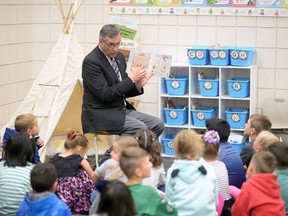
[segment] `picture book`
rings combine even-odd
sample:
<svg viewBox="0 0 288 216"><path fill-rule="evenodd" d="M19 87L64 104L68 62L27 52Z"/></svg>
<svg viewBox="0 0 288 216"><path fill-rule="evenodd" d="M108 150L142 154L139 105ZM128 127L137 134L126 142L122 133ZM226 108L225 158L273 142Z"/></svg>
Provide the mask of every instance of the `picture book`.
<svg viewBox="0 0 288 216"><path fill-rule="evenodd" d="M153 76L165 77L169 77L170 75L171 64L172 60L172 56L170 55L152 54L151 53L149 66L148 73L152 73L155 75Z"/></svg>
<svg viewBox="0 0 288 216"><path fill-rule="evenodd" d="M137 50L131 50L127 64L127 73L131 72L134 68L143 65L147 68L147 73L153 73L154 76L163 77L169 77L170 73L172 58L172 56L168 55L155 54L146 52L144 52Z"/></svg>

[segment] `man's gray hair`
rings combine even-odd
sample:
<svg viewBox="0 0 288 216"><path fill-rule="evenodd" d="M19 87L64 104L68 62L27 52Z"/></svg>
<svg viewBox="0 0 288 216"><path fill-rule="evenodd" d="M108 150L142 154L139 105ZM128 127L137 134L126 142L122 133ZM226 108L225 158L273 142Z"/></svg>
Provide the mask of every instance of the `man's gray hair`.
<svg viewBox="0 0 288 216"><path fill-rule="evenodd" d="M100 39L105 40L106 38L107 37L114 38L118 36L120 32L119 31L119 30L115 25L111 24L106 24L108 25L104 25L100 31L99 36Z"/></svg>

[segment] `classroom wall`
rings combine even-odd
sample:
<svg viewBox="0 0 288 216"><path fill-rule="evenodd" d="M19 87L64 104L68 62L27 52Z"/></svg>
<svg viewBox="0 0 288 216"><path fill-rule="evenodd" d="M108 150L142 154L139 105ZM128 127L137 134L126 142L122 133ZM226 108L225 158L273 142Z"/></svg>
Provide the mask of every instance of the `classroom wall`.
<svg viewBox="0 0 288 216"><path fill-rule="evenodd" d="M257 106L261 112L261 104L267 97L288 98L287 76L288 72L288 17L259 17L213 16L153 15L120 15L125 18L139 20L139 26L135 28L138 32L136 38L140 45L140 49L150 52L168 54L172 55L175 62L187 62L186 47L194 45L209 45L219 43L223 45L256 47L255 62L258 66L258 93ZM5 124L16 110L29 90L33 82L41 70L58 38L62 28L62 18L54 0L0 0L0 105L0 127ZM76 17L74 28L74 32L86 54L96 46L98 39L98 33L103 24L111 23L111 15L108 14L109 6L106 0L85 0ZM140 110L153 115L158 115L158 79L152 78L145 88L145 93L141 98ZM67 4L71 0L61 0L65 5L64 10L67 11Z"/></svg>

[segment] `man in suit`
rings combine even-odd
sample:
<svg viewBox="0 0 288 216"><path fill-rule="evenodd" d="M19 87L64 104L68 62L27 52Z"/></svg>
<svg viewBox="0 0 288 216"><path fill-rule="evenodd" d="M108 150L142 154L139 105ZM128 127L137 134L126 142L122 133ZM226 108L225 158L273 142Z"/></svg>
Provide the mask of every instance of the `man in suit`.
<svg viewBox="0 0 288 216"><path fill-rule="evenodd" d="M102 27L99 34L99 41L98 46L91 51L84 59L82 67L82 74L84 90L81 122L82 120L83 133L102 131L112 132L121 135L125 134L130 135L134 134L141 129L150 129L159 137L164 129L164 124L162 120L156 117L136 111L132 105L126 99L126 98L144 94L143 88L152 76L146 74L146 69L144 65L136 66L128 75L126 72L126 63L123 54L118 51L121 41L121 36L118 29L115 25L108 24Z"/></svg>

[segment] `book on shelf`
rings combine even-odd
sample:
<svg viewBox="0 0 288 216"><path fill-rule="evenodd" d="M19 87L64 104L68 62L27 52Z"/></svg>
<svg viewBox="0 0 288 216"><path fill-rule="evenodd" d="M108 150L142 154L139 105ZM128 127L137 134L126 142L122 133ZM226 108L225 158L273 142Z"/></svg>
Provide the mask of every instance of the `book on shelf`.
<svg viewBox="0 0 288 216"><path fill-rule="evenodd" d="M160 77L169 77L170 75L171 64L172 60L172 56L170 55L155 54L153 53L145 52L138 50L131 50L127 64L127 73L130 73L133 69L134 68L143 65L147 68L147 74L151 73L155 76Z"/></svg>

